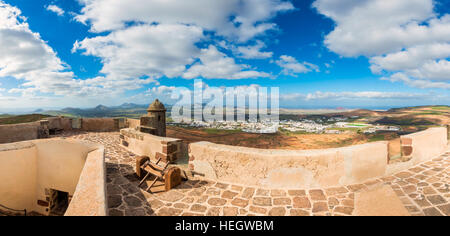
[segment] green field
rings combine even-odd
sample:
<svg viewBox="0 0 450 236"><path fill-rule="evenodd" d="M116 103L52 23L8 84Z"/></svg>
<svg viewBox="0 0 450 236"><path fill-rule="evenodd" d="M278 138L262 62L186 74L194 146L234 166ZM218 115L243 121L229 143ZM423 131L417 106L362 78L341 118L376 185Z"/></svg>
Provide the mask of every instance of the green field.
<svg viewBox="0 0 450 236"><path fill-rule="evenodd" d="M351 123L347 125L351 126L362 127L366 127L370 125L365 124Z"/></svg>
<svg viewBox="0 0 450 236"><path fill-rule="evenodd" d="M38 121L52 116L37 114L30 114L32 115L27 115L11 116L1 117L0 115L0 125L6 125L13 124L26 123Z"/></svg>
<svg viewBox="0 0 450 236"><path fill-rule="evenodd" d="M385 136L380 134L372 136L369 138L369 142L385 141L383 140L385 140Z"/></svg>
<svg viewBox="0 0 450 236"><path fill-rule="evenodd" d="M354 127L350 127L348 128L330 128L327 130L331 130L346 131L351 131L356 132L364 130L363 128L365 127L358 128L356 127L352 128Z"/></svg>
<svg viewBox="0 0 450 236"><path fill-rule="evenodd" d="M445 115L445 112L437 111L427 111L425 112L421 112L413 113L416 115Z"/></svg>
<svg viewBox="0 0 450 236"><path fill-rule="evenodd" d="M203 130L208 134L212 135L216 135L231 134L240 133L243 131L239 130L226 130L211 128L207 128Z"/></svg>
<svg viewBox="0 0 450 236"><path fill-rule="evenodd" d="M279 129L280 132L285 135L289 136L296 135L309 134L311 134L305 131L295 131L295 132L283 129Z"/></svg>
<svg viewBox="0 0 450 236"><path fill-rule="evenodd" d="M431 109L435 110L439 110L450 111L450 106L434 106L436 107L431 107Z"/></svg>

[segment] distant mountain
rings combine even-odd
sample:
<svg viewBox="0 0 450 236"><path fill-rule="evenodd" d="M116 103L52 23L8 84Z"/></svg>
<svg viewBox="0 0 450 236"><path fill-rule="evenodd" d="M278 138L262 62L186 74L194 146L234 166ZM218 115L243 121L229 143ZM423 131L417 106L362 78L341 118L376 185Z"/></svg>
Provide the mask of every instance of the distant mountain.
<svg viewBox="0 0 450 236"><path fill-rule="evenodd" d="M38 113L55 116L78 117L92 118L111 117L119 117L138 118L147 113L146 109L147 109L148 105L142 105L130 103L126 103L119 106L114 107L110 107L102 105L99 105L93 108L79 109L81 108L72 108L70 107L59 110L43 111Z"/></svg>
<svg viewBox="0 0 450 236"><path fill-rule="evenodd" d="M67 107L69 108L65 108L60 111L63 112L71 114L74 114L82 112L82 109L77 108L73 108Z"/></svg>
<svg viewBox="0 0 450 236"><path fill-rule="evenodd" d="M111 109L103 105L98 105L98 106L94 108L94 110L101 111L106 111Z"/></svg>
<svg viewBox="0 0 450 236"><path fill-rule="evenodd" d="M128 109L141 108L146 108L149 106L147 105L139 104L129 103L125 103L119 106L113 108L117 108Z"/></svg>

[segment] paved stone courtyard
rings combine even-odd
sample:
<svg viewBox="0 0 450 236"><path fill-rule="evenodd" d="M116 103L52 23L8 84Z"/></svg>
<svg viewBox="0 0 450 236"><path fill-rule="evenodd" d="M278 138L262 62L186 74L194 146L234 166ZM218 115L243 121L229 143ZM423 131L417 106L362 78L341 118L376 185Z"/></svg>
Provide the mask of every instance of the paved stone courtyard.
<svg viewBox="0 0 450 236"><path fill-rule="evenodd" d="M355 193L381 185L390 185L394 190L410 214L415 216L432 215L443 215L450 216L450 151L440 157L390 177L378 179L362 184L336 188L308 190L269 190L209 181L198 179L190 180L173 190L163 193L150 194L138 188L139 179L134 175L135 155L119 146L119 133L112 133L65 133L59 136L85 140L105 145L105 149L107 173L107 191L110 216L180 216L198 216L234 216L238 215L305 216L315 215L320 216L345 216L352 215L355 207Z"/></svg>

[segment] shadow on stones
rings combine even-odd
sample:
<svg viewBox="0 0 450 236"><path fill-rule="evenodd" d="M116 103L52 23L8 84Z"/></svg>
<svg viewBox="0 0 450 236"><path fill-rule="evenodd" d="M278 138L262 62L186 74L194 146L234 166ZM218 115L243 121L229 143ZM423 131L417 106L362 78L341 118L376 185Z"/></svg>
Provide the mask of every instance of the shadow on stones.
<svg viewBox="0 0 450 236"><path fill-rule="evenodd" d="M138 187L139 179L135 173L133 167L129 165L112 163L106 163L107 175L106 179L107 183L107 192L109 212L111 216L140 216L153 215L154 213L147 199L153 197L148 193Z"/></svg>

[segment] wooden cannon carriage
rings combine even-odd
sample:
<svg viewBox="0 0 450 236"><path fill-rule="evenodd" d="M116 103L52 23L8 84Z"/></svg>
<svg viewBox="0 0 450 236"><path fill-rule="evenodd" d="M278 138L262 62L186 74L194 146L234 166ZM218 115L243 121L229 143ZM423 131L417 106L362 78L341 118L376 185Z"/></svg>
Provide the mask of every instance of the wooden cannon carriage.
<svg viewBox="0 0 450 236"><path fill-rule="evenodd" d="M136 173L139 178L143 178L139 184L141 187L146 181L150 181L151 177L155 177L154 178L151 183L147 185L146 191L151 193L151 188L155 186L155 184L159 181L164 183L164 188L166 192L174 188L180 184L182 180L181 173L181 169L177 167L169 167L169 162L163 163L160 158L154 163L149 157L145 156L137 157L136 166Z"/></svg>

